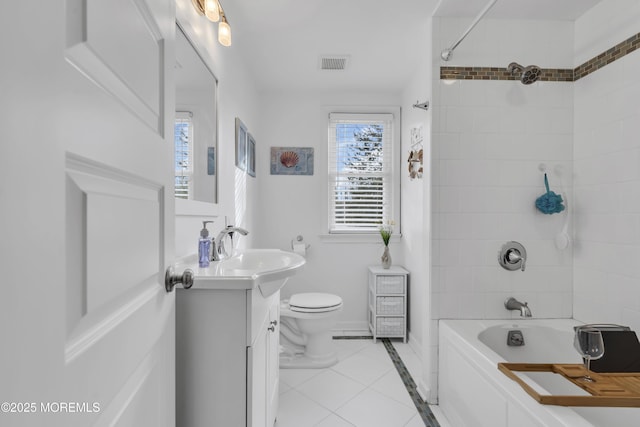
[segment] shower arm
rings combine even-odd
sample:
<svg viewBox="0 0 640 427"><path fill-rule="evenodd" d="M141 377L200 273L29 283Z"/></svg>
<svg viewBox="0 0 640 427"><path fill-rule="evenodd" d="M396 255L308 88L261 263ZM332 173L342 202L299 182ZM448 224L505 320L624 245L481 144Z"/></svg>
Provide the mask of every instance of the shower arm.
<svg viewBox="0 0 640 427"><path fill-rule="evenodd" d="M449 61L454 51L457 47L466 37L477 24L498 0L490 0L490 1L475 19L459 39L447 49L444 49L441 53L441 58L445 61Z"/></svg>

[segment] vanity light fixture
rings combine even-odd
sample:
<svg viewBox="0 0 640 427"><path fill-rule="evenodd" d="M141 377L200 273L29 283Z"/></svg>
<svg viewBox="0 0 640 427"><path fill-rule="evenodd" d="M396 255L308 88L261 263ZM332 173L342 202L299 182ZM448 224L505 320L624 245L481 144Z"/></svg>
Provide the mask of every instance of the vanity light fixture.
<svg viewBox="0 0 640 427"><path fill-rule="evenodd" d="M213 22L218 22L220 19L220 8L218 4L217 0L204 0L204 13L207 18Z"/></svg>
<svg viewBox="0 0 640 427"><path fill-rule="evenodd" d="M231 29L219 0L191 0L198 13L207 17L211 22L219 22L218 29L218 40L223 46L227 47L231 45Z"/></svg>
<svg viewBox="0 0 640 427"><path fill-rule="evenodd" d="M229 25L223 10L220 7L221 21L219 24L218 31L218 39L219 43L226 47L231 46L231 29Z"/></svg>

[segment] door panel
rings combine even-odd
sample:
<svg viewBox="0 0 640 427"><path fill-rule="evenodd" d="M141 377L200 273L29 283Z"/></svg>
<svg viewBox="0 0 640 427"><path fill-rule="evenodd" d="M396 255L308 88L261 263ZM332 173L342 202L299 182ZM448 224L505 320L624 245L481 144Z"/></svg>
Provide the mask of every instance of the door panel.
<svg viewBox="0 0 640 427"><path fill-rule="evenodd" d="M170 372L166 369L171 349L169 344L163 348L157 347L146 357L142 361L115 395L111 404L103 410L102 415L97 421L95 425L100 427L105 426L174 426L173 419L166 420L167 416L171 416L170 412L166 410L166 403L163 391L168 384L172 384ZM157 342L167 344L173 341L171 337L167 336Z"/></svg>
<svg viewBox="0 0 640 427"><path fill-rule="evenodd" d="M68 200L75 203L67 205L67 217L83 225L84 232L81 237L86 253L84 262L71 267L81 271L67 273L76 276L85 271L86 277L83 282L86 287L80 290L85 297L83 304L86 314L100 307L135 286L150 278L156 279L155 275L163 268L163 256L164 248L160 246L159 231L164 229L164 224L160 224L163 215L161 202L162 188L158 185L121 172L106 168L101 168L94 164L89 165L75 158L67 160L67 176L73 183L75 188L67 191L80 191L82 194L68 194ZM79 207L75 201L80 197L84 201ZM68 233L76 233L75 228L68 229ZM123 246L127 251L113 250Z"/></svg>
<svg viewBox="0 0 640 427"><path fill-rule="evenodd" d="M0 258L11 287L0 298L0 314L4 343L0 358L0 401L35 403L37 412L0 413L0 425L23 426L175 426L175 294L164 292L164 268L173 262L173 233L172 132L175 7L173 0L54 0L0 5L0 36L12 42L1 45L3 56L13 58L1 71L0 116L5 117L0 157L0 195L3 207L1 221Z"/></svg>
<svg viewBox="0 0 640 427"><path fill-rule="evenodd" d="M163 81L166 77L162 68L157 66L163 62L164 51L163 38L158 18L145 0L69 0L67 8L67 48L65 54L67 60L96 84L108 92L150 127L162 135L163 130L162 105L164 94Z"/></svg>

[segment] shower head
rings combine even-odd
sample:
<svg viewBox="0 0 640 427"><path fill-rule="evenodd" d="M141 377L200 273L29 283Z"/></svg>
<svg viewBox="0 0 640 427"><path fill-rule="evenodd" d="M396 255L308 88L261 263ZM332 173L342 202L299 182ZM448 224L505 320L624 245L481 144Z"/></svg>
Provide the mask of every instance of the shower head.
<svg viewBox="0 0 640 427"><path fill-rule="evenodd" d="M517 63L511 62L507 68L510 73L515 76L520 74L520 80L523 84L527 85L532 83L536 81L540 78L541 73L541 69L536 65L532 65L525 67Z"/></svg>

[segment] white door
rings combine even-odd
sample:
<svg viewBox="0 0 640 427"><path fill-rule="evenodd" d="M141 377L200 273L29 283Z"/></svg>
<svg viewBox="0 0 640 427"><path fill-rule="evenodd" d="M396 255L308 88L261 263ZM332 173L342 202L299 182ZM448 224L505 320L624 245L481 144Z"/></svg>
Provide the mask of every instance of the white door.
<svg viewBox="0 0 640 427"><path fill-rule="evenodd" d="M172 124L175 8L173 0L49 0L0 3L0 259L3 277L0 294L0 426L175 426L174 355L175 293L166 293L163 286L165 267L173 261Z"/></svg>

